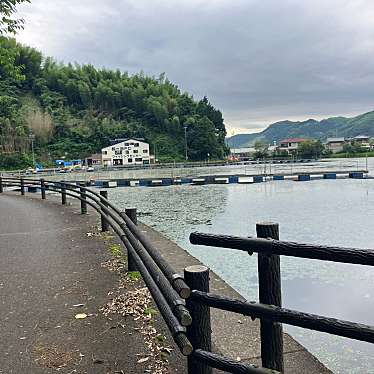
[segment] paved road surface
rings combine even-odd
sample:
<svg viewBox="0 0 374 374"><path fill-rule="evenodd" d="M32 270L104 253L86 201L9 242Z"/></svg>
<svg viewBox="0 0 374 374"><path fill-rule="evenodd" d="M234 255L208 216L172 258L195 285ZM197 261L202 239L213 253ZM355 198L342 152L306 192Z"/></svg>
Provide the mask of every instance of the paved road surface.
<svg viewBox="0 0 374 374"><path fill-rule="evenodd" d="M81 216L76 207L63 207L51 201L43 201L7 194L0 194L0 374L26 374L55 373L58 366L66 364L58 373L142 373L147 365L136 363L147 351L140 334L134 333L135 323L132 319L126 320L124 329L113 328L116 324L115 318L111 321L98 313L98 309L108 301L108 292L117 286L118 279L116 275L101 267L101 263L107 258L106 245L102 240L89 238L86 234L93 217ZM75 314L84 312L93 315L83 320L75 320ZM76 304L84 304L84 307L75 307Z"/></svg>

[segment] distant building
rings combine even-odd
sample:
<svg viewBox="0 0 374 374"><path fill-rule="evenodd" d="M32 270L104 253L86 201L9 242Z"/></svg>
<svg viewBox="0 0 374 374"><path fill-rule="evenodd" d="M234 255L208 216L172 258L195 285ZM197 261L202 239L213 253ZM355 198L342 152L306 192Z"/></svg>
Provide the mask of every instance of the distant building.
<svg viewBox="0 0 374 374"><path fill-rule="evenodd" d="M252 159L254 154L256 151L256 149L251 147L245 147L241 148L231 148L230 151L230 157L229 157L231 161L246 161Z"/></svg>
<svg viewBox="0 0 374 374"><path fill-rule="evenodd" d="M82 160L78 159L74 160L70 160L70 161L62 159L58 159L60 160L55 160L55 164L57 167L64 168L70 168L70 169L74 168L78 168L82 166Z"/></svg>
<svg viewBox="0 0 374 374"><path fill-rule="evenodd" d="M275 145L270 145L267 150L269 154L270 153L271 154L277 151L278 150L278 146L274 144Z"/></svg>
<svg viewBox="0 0 374 374"><path fill-rule="evenodd" d="M370 139L370 137L365 135L359 135L355 137L354 136L353 140L359 142L369 143Z"/></svg>
<svg viewBox="0 0 374 374"><path fill-rule="evenodd" d="M342 152L345 144L347 144L347 142L345 138L341 137L342 138L327 138L325 145L326 149L330 150L333 154L334 153Z"/></svg>
<svg viewBox="0 0 374 374"><path fill-rule="evenodd" d="M86 165L89 166L96 166L101 165L102 161L102 154L100 153L95 153L97 154L92 154L92 155L86 158Z"/></svg>
<svg viewBox="0 0 374 374"><path fill-rule="evenodd" d="M118 139L111 141L111 145L102 149L102 164L105 166L136 165L150 164L151 158L149 150L149 144L142 139L130 138L132 139Z"/></svg>
<svg viewBox="0 0 374 374"><path fill-rule="evenodd" d="M290 138L280 141L280 145L278 148L279 151L286 151L289 153L290 153L297 150L300 144L301 143L306 141L308 139L300 138Z"/></svg>
<svg viewBox="0 0 374 374"><path fill-rule="evenodd" d="M360 146L360 147L369 149L371 148L370 143L371 138L369 136L363 135L359 135L351 139L352 143L353 143Z"/></svg>

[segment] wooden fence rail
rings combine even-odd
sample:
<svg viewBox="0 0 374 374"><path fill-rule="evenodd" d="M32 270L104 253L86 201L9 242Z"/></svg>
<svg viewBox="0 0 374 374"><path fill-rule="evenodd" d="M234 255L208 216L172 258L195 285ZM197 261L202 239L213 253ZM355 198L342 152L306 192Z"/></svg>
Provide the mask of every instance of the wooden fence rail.
<svg viewBox="0 0 374 374"><path fill-rule="evenodd" d="M190 243L212 247L235 249L248 252L251 256L254 252L258 252L259 303L236 300L192 289L191 299L204 305L215 308L245 315L260 319L261 333L261 352L262 366L283 372L283 338L280 324L283 323L308 329L332 334L357 340L374 343L374 327L366 325L287 309L281 307L281 279L279 255L344 263L374 266L374 250L370 249L346 248L280 241L278 225L273 223L261 223L256 226L258 238L252 238L194 232L190 234Z"/></svg>
<svg viewBox="0 0 374 374"><path fill-rule="evenodd" d="M345 248L339 247L317 245L258 238L253 238L203 233L194 232L190 234L190 242L193 244L216 247L236 249L251 253L255 252L270 255L274 254L288 256L334 262L374 266L374 249Z"/></svg>

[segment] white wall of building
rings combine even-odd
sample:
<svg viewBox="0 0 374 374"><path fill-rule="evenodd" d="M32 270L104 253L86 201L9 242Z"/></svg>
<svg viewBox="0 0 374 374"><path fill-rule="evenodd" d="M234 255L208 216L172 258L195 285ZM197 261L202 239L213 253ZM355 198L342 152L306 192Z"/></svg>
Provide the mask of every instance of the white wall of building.
<svg viewBox="0 0 374 374"><path fill-rule="evenodd" d="M280 149L284 150L282 149L289 150L297 150L299 146L300 143L298 142L288 142L286 143L281 143L280 148Z"/></svg>
<svg viewBox="0 0 374 374"><path fill-rule="evenodd" d="M102 165L107 166L135 165L149 164L151 159L149 149L149 144L143 141L138 140L134 139L128 139L110 146L106 147L102 149Z"/></svg>

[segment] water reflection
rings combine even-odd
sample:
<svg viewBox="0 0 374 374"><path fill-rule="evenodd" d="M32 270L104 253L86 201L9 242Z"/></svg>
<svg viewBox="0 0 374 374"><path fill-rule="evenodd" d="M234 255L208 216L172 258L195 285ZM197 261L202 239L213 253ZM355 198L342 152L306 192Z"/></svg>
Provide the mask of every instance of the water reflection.
<svg viewBox="0 0 374 374"><path fill-rule="evenodd" d="M181 186L150 188L127 188L110 190L111 198L123 206L136 205L142 214L141 220L162 232L209 266L248 299L257 299L257 256L231 250L189 245L188 236L192 230L248 236L255 234L255 223L262 221L280 222L280 239L313 243L368 248L374 248L374 231L371 226L374 219L374 180L346 180L322 180L307 182L282 181L248 185ZM366 266L338 264L287 257L281 257L283 301L285 307L374 325L374 269ZM374 372L374 350L372 345L295 328L287 329L336 373L361 373Z"/></svg>

